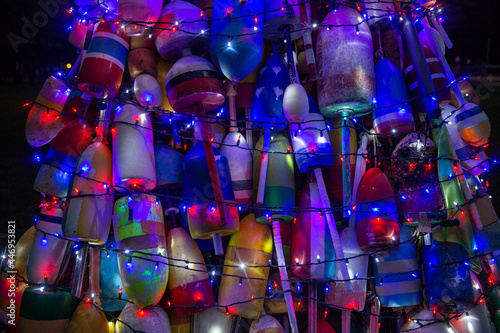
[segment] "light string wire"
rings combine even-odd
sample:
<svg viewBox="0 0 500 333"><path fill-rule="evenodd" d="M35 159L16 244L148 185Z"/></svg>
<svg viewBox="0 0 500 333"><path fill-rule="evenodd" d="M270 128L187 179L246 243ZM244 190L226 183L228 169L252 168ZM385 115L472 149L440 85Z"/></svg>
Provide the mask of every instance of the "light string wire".
<svg viewBox="0 0 500 333"><path fill-rule="evenodd" d="M245 263L243 267L241 265L223 264L207 264L203 262L192 261L185 259L176 258L161 254L160 252L156 254L144 252L139 250L121 249L109 247L105 248L101 246L91 244L66 238L60 235L37 229L45 235L57 238L74 244L72 248L78 251L82 248L95 248L105 253L107 257L110 251L127 257L127 263L131 263L131 259L148 261L157 265L163 265L176 268L183 269L194 272L205 273L213 278L225 276L240 279L263 281L271 283L275 281L285 281L296 284L309 283L331 283L348 282L364 280L368 281L389 279L394 276L411 275L417 273L422 274L427 270L461 264L470 267L469 262L476 259L485 257L492 255L490 260L494 261L500 254L493 255L494 251L479 253L476 249L474 255L460 261L455 261L436 265L431 263L420 268L408 271L377 275L362 277L357 276L347 279L327 279L323 280L309 279L302 280L298 279L290 279L286 280L255 277L249 277L245 275L232 274L224 273L215 269L231 268L245 270L245 269L272 268L277 268L284 267L288 269L296 267L309 267L323 265L330 263L343 262L347 264L351 261L359 258L368 257L375 257L382 256L404 244L414 244L421 238L425 237L426 233L420 233L405 241L394 242L392 246L380 248L341 259L319 260L316 262L288 264L282 265L272 264L271 259L268 265L257 265ZM204 270L205 269L194 268L189 266L212 266ZM158 257L162 259L151 259L150 256ZM181 262L183 264L172 263L167 261ZM420 279L419 277L412 276L416 279ZM438 225L434 229L442 227Z"/></svg>
<svg viewBox="0 0 500 333"><path fill-rule="evenodd" d="M129 24L132 24L158 31L169 31L173 32L180 31L184 33L197 36L201 34L209 36L227 37L232 38L237 37L248 36L265 33L270 34L283 35L283 32L271 31L259 31L254 29L252 32L237 34L213 34L206 31L194 32L180 28L180 24L186 25L201 23L208 23L227 20L233 20L262 17L268 14L285 11L288 16L289 10L307 4L325 4L325 2L317 1L302 1L295 4L288 4L284 7L276 8L253 14L245 14L237 16L227 15L226 17L205 19L205 14L200 7L200 19L193 20L168 22L170 21L154 21L156 22L133 20L135 21L119 20L107 20L104 16L98 17L94 17L73 12L71 7L68 12L75 15L76 18L96 23L101 22L113 23L124 27ZM392 21L393 16L400 16L404 13L411 13L422 17L427 16L434 15L434 6L428 9L419 6L416 2L411 2L414 4L413 8L401 10L396 9L362 8L353 4L341 3L331 4L334 8L331 10L335 11L341 6L353 9L362 12L369 10L375 12L383 12L383 15L372 16L368 17L366 13L362 15L363 19L354 24L348 24L332 25L315 23L306 25L302 28L291 29L290 33L300 32L320 27L329 29L343 27L357 27L374 19L380 19L387 18ZM407 1L375 1L373 2L364 2L364 4L375 4L386 3L392 5L399 3L405 5ZM169 25L173 27L159 27L159 25ZM101 3L86 12L92 11L102 3Z"/></svg>
<svg viewBox="0 0 500 333"><path fill-rule="evenodd" d="M202 305L199 300L193 306L182 306L172 305L169 301L167 306L161 305L154 306L166 309L171 309L180 308L184 309L201 308L225 308L229 316L229 307L241 304L245 304L256 300L265 299L274 299L278 296L291 292L295 298L301 302L304 300L313 300L324 305L326 309L329 307L343 310L352 311L367 316L374 316L380 319L400 319L404 316L392 316L381 314L372 313L368 311L362 311L329 303L318 298L312 298L296 292L292 290L285 290L281 291L274 288L272 294L259 297L253 297L250 299L226 304ZM433 269L453 265L464 264L464 261L456 261L437 265L431 265L415 270L365 278L356 278L345 280L330 280L326 281L306 280L302 281L294 280L287 280L293 283L318 283L341 282L367 279L365 280L391 278L389 277L416 272L423 272L428 269ZM413 331L429 325L441 322L448 323L452 320L456 320L461 316L468 312L452 314L452 317L446 318L449 315L442 315L446 319L430 319L410 318L407 320L419 323L419 327L415 329L408 329L401 332ZM22 282L36 286L46 286L57 289L66 290L69 288L45 283L31 283L17 274L16 278L17 282ZM239 278L244 279L264 280L271 283L274 281L286 281L284 280L273 280L258 278L251 278L244 276L238 276L221 273L217 275ZM133 330L128 324L122 321L109 311L105 311L92 301L90 303L95 306L99 310L126 325ZM133 304L133 301L124 299L120 297L106 297L98 294L101 299L118 300ZM493 254L492 252L481 254L477 254L468 258L465 262ZM199 272L204 272L208 273L208 271L193 269L186 266L180 266L162 263L163 264ZM481 293L478 299L474 301L474 307L484 301L485 296ZM93 300L93 294L82 292L83 295ZM412 241L424 235L413 236L409 241ZM108 248L107 251L115 251L119 253L120 250L117 250ZM96 247L86 243L84 247ZM139 257L133 257L138 259L148 260L147 258ZM249 266L249 268L256 267L270 267L268 266ZM489 257L490 261L500 255ZM84 297L78 298L83 301L88 300ZM283 267L285 266L271 265L271 267ZM145 254L138 251L132 251L130 252ZM492 287L494 288L498 287L498 282ZM347 258L348 259L354 259L359 256ZM185 261L185 260L169 258L175 260ZM430 322L426 324L421 324L421 322L426 322ZM297 265L284 265L288 267ZM102 252L106 249L99 248ZM231 264L225 266L234 267ZM326 316L328 310L324 311ZM142 331L133 331L137 333ZM325 260L323 263L329 262ZM404 244L404 241L399 244ZM203 263L196 263L201 264L206 265Z"/></svg>

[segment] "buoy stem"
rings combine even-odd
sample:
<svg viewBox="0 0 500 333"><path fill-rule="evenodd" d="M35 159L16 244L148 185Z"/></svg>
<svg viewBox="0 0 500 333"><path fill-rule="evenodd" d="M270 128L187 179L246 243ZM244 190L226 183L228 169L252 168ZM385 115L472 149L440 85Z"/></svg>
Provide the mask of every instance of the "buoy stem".
<svg viewBox="0 0 500 333"><path fill-rule="evenodd" d="M336 259L339 260L337 263L339 267L343 280L345 280L345 286L347 291L352 291L352 285L349 280L350 278L346 263L343 259L344 259L344 255L338 232L334 218L332 213L330 209L330 205L328 195L324 181L321 169L319 168L315 168L314 171L316 178L322 204L322 208L327 210L325 214L328 227L329 228L332 240L336 255Z"/></svg>
<svg viewBox="0 0 500 333"><path fill-rule="evenodd" d="M351 173L350 164L351 160L350 151L350 111L342 111L341 115L342 119L341 125L342 133L342 154L343 162L342 160L343 194L343 204L344 208L343 213L344 218L349 218L349 216L347 207L351 205Z"/></svg>
<svg viewBox="0 0 500 333"><path fill-rule="evenodd" d="M269 156L268 152L270 147L271 136L271 132L269 129L265 129L264 134L262 158L261 161L259 179L257 196L256 201L257 204L263 204L264 202L265 187L266 187L267 172L269 161Z"/></svg>
<svg viewBox="0 0 500 333"><path fill-rule="evenodd" d="M347 310L342 310L342 333L351 333L351 327L350 329L351 323L351 311Z"/></svg>
<svg viewBox="0 0 500 333"><path fill-rule="evenodd" d="M311 333L317 333L317 300L316 302L317 296L317 286L315 282L313 282L309 284L308 293L308 322L309 320L308 327L308 332Z"/></svg>
<svg viewBox="0 0 500 333"><path fill-rule="evenodd" d="M362 177L366 170L366 161L364 156L366 156L367 152L368 138L367 134L363 134L365 135L361 135L361 144L357 152L356 168L355 170L354 181L352 191L352 197L354 202L355 202L360 181ZM354 229L356 225L356 221L355 214L357 214L353 211L349 221L349 227Z"/></svg>
<svg viewBox="0 0 500 333"><path fill-rule="evenodd" d="M237 92L236 87L236 83L233 82L228 80L227 82L226 80L226 96L229 96L228 97L230 124L229 132L231 133L239 131L238 130L237 124L236 107L235 100L235 96Z"/></svg>
<svg viewBox="0 0 500 333"><path fill-rule="evenodd" d="M85 272L85 266L87 258L87 248L88 247L84 246L79 249L76 258L75 268L71 293L72 296L79 298L81 293L82 283Z"/></svg>
<svg viewBox="0 0 500 333"><path fill-rule="evenodd" d="M298 326L296 318L294 306L290 288L284 255L281 236L280 229L280 221L277 219L273 219L272 222L273 231L276 254L279 268L282 286L283 291L288 314L291 331L293 333L299 333Z"/></svg>
<svg viewBox="0 0 500 333"><path fill-rule="evenodd" d="M216 255L223 255L224 253L222 241L220 233L213 233L212 235L215 254Z"/></svg>

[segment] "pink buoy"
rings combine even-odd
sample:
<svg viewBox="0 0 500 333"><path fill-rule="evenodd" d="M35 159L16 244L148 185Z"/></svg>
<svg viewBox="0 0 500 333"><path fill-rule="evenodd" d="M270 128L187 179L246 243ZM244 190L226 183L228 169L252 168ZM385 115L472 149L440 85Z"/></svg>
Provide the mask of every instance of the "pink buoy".
<svg viewBox="0 0 500 333"><path fill-rule="evenodd" d="M124 21L141 21L151 23L156 22L161 12L163 1L161 0L118 0L118 10L119 14ZM145 24L138 24L130 23L126 25L125 29L128 36L138 36L143 35L146 28Z"/></svg>

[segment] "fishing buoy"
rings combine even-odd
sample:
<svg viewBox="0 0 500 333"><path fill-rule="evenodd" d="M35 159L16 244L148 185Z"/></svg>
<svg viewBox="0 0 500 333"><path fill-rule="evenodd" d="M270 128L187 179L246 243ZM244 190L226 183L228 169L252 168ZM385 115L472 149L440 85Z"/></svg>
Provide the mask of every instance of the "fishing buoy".
<svg viewBox="0 0 500 333"><path fill-rule="evenodd" d="M292 241L290 255L291 259L291 263L297 265L290 268L290 276L299 280L333 280L335 271L335 252L330 233L328 229L325 215L318 211L307 211L301 210L298 214L297 219L292 225ZM306 208L313 207L317 209L322 207L319 189L316 181L311 179L303 185L298 194L296 204L298 208ZM319 264L318 262L329 261Z"/></svg>
<svg viewBox="0 0 500 333"><path fill-rule="evenodd" d="M159 84L155 77L149 74L144 73L137 76L134 81L134 86L133 88L135 96L137 100L142 106L149 107L160 107L162 100L162 92Z"/></svg>
<svg viewBox="0 0 500 333"><path fill-rule="evenodd" d="M205 118L206 112L213 110L223 104L225 91L221 80L222 76L209 61L198 56L190 55L190 51L185 50L185 56L174 64L168 73L166 79L166 89L168 98L174 110L184 110L185 112L199 116L196 123L193 118L195 129L195 138L199 141L203 141L203 148L208 169L208 173L212 187L214 200L218 209L218 214L223 225L227 225L227 230L236 227L234 218L230 217L233 213L229 211L230 207L225 205L223 192L212 145L213 138L210 137L210 128L208 124L210 118ZM213 238L215 253L218 255L223 254L223 251L220 233L216 232L211 233ZM196 170L193 174L197 174Z"/></svg>
<svg viewBox="0 0 500 333"><path fill-rule="evenodd" d="M14 267L18 275L27 280L27 263L29 256L30 251L34 238L36 230L34 225L25 232L17 242L15 248L15 256Z"/></svg>
<svg viewBox="0 0 500 333"><path fill-rule="evenodd" d="M264 38L272 40L277 40L284 37L284 29L288 29L292 40L300 39L301 35L301 26L299 1L295 0L290 0L285 2L278 0L267 0L265 3L264 28Z"/></svg>
<svg viewBox="0 0 500 333"><path fill-rule="evenodd" d="M469 144L476 147L482 146L488 143L491 129L491 127L489 119L485 112L478 106L472 103L468 103L463 106L463 108L455 113L455 123L460 136Z"/></svg>
<svg viewBox="0 0 500 333"><path fill-rule="evenodd" d="M422 284L420 278L420 269L417 258L417 253L415 244L409 242L411 236L411 229L406 226L400 226L400 239L403 244L399 244L398 248L392 251L387 255L375 256L374 270L374 274L381 277L375 279L374 283L375 287L375 291L379 298L381 306L388 307L393 307L412 306L421 304L422 300Z"/></svg>
<svg viewBox="0 0 500 333"><path fill-rule="evenodd" d="M367 251L371 248L392 247L399 242L399 226L397 214L397 207L393 189L386 175L379 168L370 168L363 176L360 181L356 199L356 228L359 245L362 251Z"/></svg>
<svg viewBox="0 0 500 333"><path fill-rule="evenodd" d="M355 114L365 114L372 108L372 99L375 93L375 79L372 36L367 23L363 21L361 14L356 10L346 6L340 6L339 10L330 12L324 19L317 39L316 50L318 70L318 102L321 113L327 117L333 117L342 110L347 110ZM329 25L337 28L327 29Z"/></svg>
<svg viewBox="0 0 500 333"><path fill-rule="evenodd" d="M310 108L309 104L309 100L313 98L306 94L306 92L302 85L296 83L292 83L286 87L283 97L283 112L289 122L295 122L297 123L306 121Z"/></svg>
<svg viewBox="0 0 500 333"><path fill-rule="evenodd" d="M162 57L157 57L158 70L157 79L161 89L162 93L160 108L163 112L155 112L156 119L156 123L165 124L170 125L171 113L173 110L168 99L167 95L165 82L166 76L173 64L172 62L168 62L161 58Z"/></svg>
<svg viewBox="0 0 500 333"><path fill-rule="evenodd" d="M66 291L51 288L47 286L30 286L24 291L21 303L18 326L18 333L24 333L39 332L43 333L56 332L66 332L67 327L74 310L74 300L70 293Z"/></svg>
<svg viewBox="0 0 500 333"><path fill-rule="evenodd" d="M230 132L225 136L220 149L221 153L227 158L234 192L235 202L240 205L245 205L240 208L245 211L250 209L249 205L253 204L253 190L252 153L245 138L238 132Z"/></svg>
<svg viewBox="0 0 500 333"><path fill-rule="evenodd" d="M255 91L251 107L251 112L250 117L253 127L264 129L264 139L260 149L262 149L260 171L259 173L255 173L256 168L255 163L256 153L254 156L254 179L259 181L257 192L253 194L258 204L264 203L264 195L267 173L270 157L268 154L272 130L282 130L286 128L286 119L283 114L283 95L286 88L290 83L290 79L288 70L283 60L273 47L273 53L262 66L257 79Z"/></svg>
<svg viewBox="0 0 500 333"><path fill-rule="evenodd" d="M168 189L177 189L182 187L182 161L184 157L182 154L169 146L161 143L155 145L154 150L155 156L154 154L156 173L156 183L155 192L162 192Z"/></svg>
<svg viewBox="0 0 500 333"><path fill-rule="evenodd" d="M263 49L263 34L254 32L263 30L264 25L263 14L265 1L261 0L243 3L236 0L216 0L213 4L212 19L210 32L212 36L210 39L210 52L212 61L229 80L235 82L239 82L253 71L261 61Z"/></svg>
<svg viewBox="0 0 500 333"><path fill-rule="evenodd" d="M63 81L51 75L45 82L36 99L34 104L31 108L27 118L25 130L26 139L29 145L35 147L39 147L44 145L51 141L63 127L66 123L74 118L65 116L61 113L71 91Z"/></svg>
<svg viewBox="0 0 500 333"><path fill-rule="evenodd" d="M253 202L252 165L252 152L245 138L239 131L237 124L237 117L235 101L236 89L236 85L232 82L226 81L226 94L229 100L229 114L231 127L229 128L229 132L225 137L220 148L223 155L227 157L229 166L236 203L240 205L239 210L247 211Z"/></svg>
<svg viewBox="0 0 500 333"><path fill-rule="evenodd" d="M163 211L161 204L156 197L148 194L136 194L125 196L117 200L114 205L113 226L116 237L118 250L127 251L132 253L118 253L118 266L124 289L132 301L139 307L154 306L159 302L167 286L168 276L169 271L167 258L170 253L166 250Z"/></svg>
<svg viewBox="0 0 500 333"><path fill-rule="evenodd" d="M92 128L85 120L74 120L70 122L60 131L51 144L50 148L45 157L34 182L34 189L47 196L53 196L63 198L68 195L69 188L73 173L78 159L80 155L92 142Z"/></svg>
<svg viewBox="0 0 500 333"><path fill-rule="evenodd" d="M73 333L108 333L108 321L103 311L101 311L102 305L98 296L93 298L87 296L84 300L79 303L74 312L71 318L66 331L64 332Z"/></svg>
<svg viewBox="0 0 500 333"><path fill-rule="evenodd" d="M392 153L391 170L395 180L394 185L398 211L405 213L400 215L400 223L409 223L419 221L419 212L431 212L439 210L444 204L439 183L436 163L432 161L437 157L437 151L434 143L430 138L414 133L407 135L397 144Z"/></svg>
<svg viewBox="0 0 500 333"><path fill-rule="evenodd" d="M107 239L111 223L112 210L114 197L109 188L112 183L112 159L111 152L107 146L101 142L95 142L86 148L80 156L75 169L75 174L72 179L69 192L71 197L67 199L66 207L63 218L62 227L63 236L75 241L84 241L96 244L104 244Z"/></svg>
<svg viewBox="0 0 500 333"><path fill-rule="evenodd" d="M83 59L78 78L78 88L84 92L96 98L112 98L117 94L120 87L123 76L127 55L129 48L129 38L125 33L125 29L113 22L99 22L96 26L86 54Z"/></svg>
<svg viewBox="0 0 500 333"><path fill-rule="evenodd" d="M159 0L118 0L118 12L121 18L125 21L139 21L153 23L157 20L161 12L163 1ZM144 34L145 26L141 24L128 23L125 27L125 30L128 36L139 36Z"/></svg>
<svg viewBox="0 0 500 333"><path fill-rule="evenodd" d="M325 302L348 310L346 312L353 310L361 311L364 309L366 300L366 293L368 266L368 255L359 247L355 228L347 227L341 233L340 238L345 258L349 258L349 263L347 266L352 286L352 291L348 291L345 286L346 282L340 281L333 283L329 282L329 291L325 296ZM334 280L342 280L339 270L336 272Z"/></svg>
<svg viewBox="0 0 500 333"><path fill-rule="evenodd" d="M130 51L127 58L127 65L130 75L132 79L136 79L138 75L144 74L148 74L156 77L157 73L157 68L156 57L153 50L146 48L138 48Z"/></svg>
<svg viewBox="0 0 500 333"><path fill-rule="evenodd" d="M269 151L266 155L269 159L268 163L269 165L267 178L264 189L265 193L263 207L280 207L281 209L272 211L260 208L255 209L257 221L261 223L269 223L269 218L279 219L285 222L291 222L294 218L294 214L291 209L295 207L295 190L293 156L287 153L291 147L290 143L286 137L276 131L271 139ZM254 191L254 197L257 197L257 193L259 184L259 177L263 156L257 152L254 154L253 165L253 169L254 175L253 179ZM262 136L255 146L256 150L262 150L264 138Z"/></svg>
<svg viewBox="0 0 500 333"><path fill-rule="evenodd" d="M100 294L102 307L104 311L121 311L130 299L125 291L123 293L123 284L120 275L118 265L118 261L116 249L116 243L114 234L111 234L106 242L103 246L104 249L110 249L110 251L104 250L100 250L100 281L99 283L102 290Z"/></svg>
<svg viewBox="0 0 500 333"><path fill-rule="evenodd" d="M261 315L258 319L253 321L249 329L249 333L285 333L284 329L277 319L269 315Z"/></svg>
<svg viewBox="0 0 500 333"><path fill-rule="evenodd" d="M427 283L425 288L426 296L430 306L437 309L441 312L446 314L455 313L463 313L470 310L474 305L474 298L470 270L468 262L468 254L465 248L461 245L457 243L441 242L434 241L432 246L424 255L424 275L425 281L432 281L432 283Z"/></svg>
<svg viewBox="0 0 500 333"><path fill-rule="evenodd" d="M193 332L211 332L230 333L233 322L233 318L225 313L218 312L215 307L207 310L208 311L199 312L193 315Z"/></svg>
<svg viewBox="0 0 500 333"><path fill-rule="evenodd" d="M59 273L66 252L66 248L70 245L68 241L58 237L62 234L61 226L63 213L63 210L59 205L43 205L39 215L35 233L28 257L27 271L28 281L34 284L44 284L42 283L54 284Z"/></svg>
<svg viewBox="0 0 500 333"><path fill-rule="evenodd" d="M174 312L176 316L181 317L189 315L206 310L215 304L214 296L209 278L202 254L196 243L183 228L174 228L169 232L167 242L167 251L172 259L169 276L168 287L170 294L172 306L176 306Z"/></svg>
<svg viewBox="0 0 500 333"><path fill-rule="evenodd" d="M214 190L210 186L211 184L210 171L208 166L203 143L198 142L191 149L185 157L182 163L182 173L185 195L188 200L194 200L187 213L190 233L193 239L211 239L215 233L224 236L229 235L238 231L239 227L239 221L238 210L236 206L226 206L227 219L224 224L222 217L223 212L221 212L215 203L211 204L210 201L216 201ZM233 190L231 177L227 158L217 149L211 147L215 157L218 176L222 189L222 196L224 201L230 203L234 203L235 199Z"/></svg>
<svg viewBox="0 0 500 333"><path fill-rule="evenodd" d="M378 61L375 68L376 82L376 99L377 107L373 112L373 126L377 134L391 135L414 131L414 120L411 107L409 103L409 97L403 76L395 64L385 58Z"/></svg>
<svg viewBox="0 0 500 333"><path fill-rule="evenodd" d="M332 148L329 137L327 134L327 123L322 115L318 112L311 112L318 107L311 106L309 113L301 121L305 124L293 123L289 126L291 139L294 153L295 160L301 172L306 173L316 169L333 165L334 159L332 153ZM316 104L313 98L309 96L309 105ZM287 119L291 121L288 112L286 112Z"/></svg>
<svg viewBox="0 0 500 333"><path fill-rule="evenodd" d="M167 315L163 309L159 307L149 307L141 308L132 303L128 303L120 314L116 323L116 333L130 333L139 331L148 332L158 332L171 333L169 320Z"/></svg>
<svg viewBox="0 0 500 333"><path fill-rule="evenodd" d="M169 319L170 325L171 333L190 333L191 331L191 316L177 317L174 312L173 309L167 309L166 311Z"/></svg>
<svg viewBox="0 0 500 333"><path fill-rule="evenodd" d="M184 49L188 48L197 54L202 55L208 50L209 36L205 33L208 33L208 21L204 12L190 2L178 0L174 0L169 3L163 8L155 30L155 44L158 52L162 58L168 61L174 61L180 58Z"/></svg>
<svg viewBox="0 0 500 333"><path fill-rule="evenodd" d="M456 124L456 120L455 116L457 112L456 108L450 105L447 105L442 108L441 119L443 119L450 136L450 141L454 148L461 165L473 175L476 176L482 174L485 170L489 170L489 164L488 159L483 149L479 149L467 143L459 133Z"/></svg>
<svg viewBox="0 0 500 333"><path fill-rule="evenodd" d="M218 297L219 311L225 312L246 318L255 319L259 317L264 301L263 297L265 296L267 287L267 279L269 275L269 267L266 267L272 256L272 250L273 244L271 231L268 226L256 222L254 214L249 214L240 222L240 230L236 233L232 235L227 248ZM226 307L222 307L228 304L234 304ZM247 302L250 298L255 300ZM233 303L244 302L240 304Z"/></svg>
<svg viewBox="0 0 500 333"><path fill-rule="evenodd" d="M441 35L436 29L432 28L431 27L432 34L433 34L440 51L444 55L446 50L446 46L443 39ZM433 49L432 45L426 33L425 29L422 29L418 34L418 38L422 46L424 46L430 49L431 50Z"/></svg>
<svg viewBox="0 0 500 333"><path fill-rule="evenodd" d="M457 83L458 87L459 88L463 98L467 103L473 103L477 105L479 105L480 101L479 97L476 95L474 87L466 80L462 80ZM457 97L454 92L450 87L451 99L451 105L457 108L460 108L460 104L457 99Z"/></svg>
<svg viewBox="0 0 500 333"><path fill-rule="evenodd" d="M423 51L431 76L434 87L434 91L432 93L433 97L441 108L451 102L451 96L449 90L446 88L447 84L446 77L442 67L434 52L426 46L423 46ZM411 97L419 99L420 97L419 86L413 64L411 62L411 58L407 52L404 63L404 77L410 92Z"/></svg>
<svg viewBox="0 0 500 333"><path fill-rule="evenodd" d="M81 16L77 16L73 21L69 34L68 38L68 42L80 50L84 48L86 36L87 36L87 31L93 31L94 23L86 20L82 20ZM86 10L79 9L77 14L83 14Z"/></svg>
<svg viewBox="0 0 500 333"><path fill-rule="evenodd" d="M154 146L151 120L146 112L131 104L126 104L116 112L114 119L113 140L113 184L118 191L122 192L128 189L141 189L145 191L152 190L156 185L156 173L154 157Z"/></svg>

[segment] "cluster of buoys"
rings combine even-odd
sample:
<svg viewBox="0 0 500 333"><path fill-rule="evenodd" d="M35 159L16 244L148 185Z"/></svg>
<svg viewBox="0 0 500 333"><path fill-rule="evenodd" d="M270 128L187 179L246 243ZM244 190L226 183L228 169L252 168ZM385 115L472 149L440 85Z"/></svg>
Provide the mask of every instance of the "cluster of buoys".
<svg viewBox="0 0 500 333"><path fill-rule="evenodd" d="M468 81L456 81L443 55L451 42L430 10L434 3L365 1L357 8L343 2L328 5L294 1L232 0L196 1L172 0L162 8L161 0L75 0L78 7L69 42L79 49L79 58L65 79L51 76L43 86L27 117L26 139L35 148L51 142L33 187L45 197L36 225L21 238L16 247L16 271L23 280L16 285L17 327L18 332L290 332L350 332L352 311L372 312L365 322L370 333L379 332L381 307L404 313L409 320L401 328L422 332L489 332L490 321L481 290L491 291L478 273L484 268L493 280L500 277L491 257L470 258L499 249L500 224L480 176L489 166L484 150L492 127ZM418 35L409 10L416 5L425 10L422 29ZM75 250L77 254L72 283L61 285L62 277L69 274ZM1 287L0 305L8 314L7 287ZM82 288L88 256L88 291ZM341 309L341 320L331 319L340 313L328 314L328 308ZM361 331L362 322L351 324Z"/></svg>

